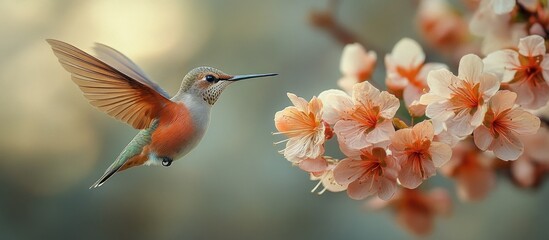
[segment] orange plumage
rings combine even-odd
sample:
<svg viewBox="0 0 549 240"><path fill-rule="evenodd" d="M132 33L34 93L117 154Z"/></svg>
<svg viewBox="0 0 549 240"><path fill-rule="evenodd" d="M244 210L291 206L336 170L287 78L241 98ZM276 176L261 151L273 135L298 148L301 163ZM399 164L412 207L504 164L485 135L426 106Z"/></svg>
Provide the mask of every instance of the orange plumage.
<svg viewBox="0 0 549 240"><path fill-rule="evenodd" d="M150 147L153 152L160 156L166 156L171 158L175 158L180 153L182 146L186 146L188 141L192 139L192 137L195 133L194 124L191 116L192 116L188 109L182 104L174 103L166 106L161 113L159 119L159 124L155 131L153 132Z"/></svg>

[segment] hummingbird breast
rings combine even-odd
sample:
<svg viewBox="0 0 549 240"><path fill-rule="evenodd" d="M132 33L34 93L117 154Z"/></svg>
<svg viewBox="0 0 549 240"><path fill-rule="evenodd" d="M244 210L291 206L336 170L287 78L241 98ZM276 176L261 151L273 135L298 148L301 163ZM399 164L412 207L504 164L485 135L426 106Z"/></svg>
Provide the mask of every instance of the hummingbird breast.
<svg viewBox="0 0 549 240"><path fill-rule="evenodd" d="M159 117L158 121L158 126L152 134L151 138L150 151L159 157L168 157L175 160L180 157L186 154L196 146L203 136L205 132L209 115L209 110L206 114L206 126L202 121L199 112L183 103L179 102L179 103L170 104L165 107Z"/></svg>

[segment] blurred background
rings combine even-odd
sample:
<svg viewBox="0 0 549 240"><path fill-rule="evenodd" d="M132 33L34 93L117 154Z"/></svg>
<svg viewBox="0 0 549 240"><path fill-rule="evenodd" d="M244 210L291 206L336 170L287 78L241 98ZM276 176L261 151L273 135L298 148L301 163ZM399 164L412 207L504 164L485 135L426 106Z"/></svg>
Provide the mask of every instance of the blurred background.
<svg viewBox="0 0 549 240"><path fill-rule="evenodd" d="M324 239L405 239L413 237L396 224L390 210L375 212L364 210L364 202L351 200L343 193L326 193L320 196L309 192L317 183L308 180L308 175L292 165L276 152L283 146L272 146L280 137L272 135L274 113L290 105L285 92L291 92L308 99L324 90L337 87L340 57L343 46L326 33L310 26L309 15L313 9L325 9L327 1L300 1L280 0L260 1L170 0L148 1L131 0L59 1L0 1L0 28L3 34L0 46L0 239ZM207 65L235 74L278 72L279 77L242 82L232 85L214 106L210 127L201 144L182 160L169 167L143 167L117 174L100 189L87 189L105 170L138 131L91 107L60 65L46 42L46 38L58 39L89 51L95 41L107 44L130 57L172 95L176 92L185 73L195 67ZM456 203L452 217L439 219L431 238L436 239L492 239L542 238L548 236L549 188L546 184L535 190L516 190L509 181L499 181L495 190L483 201L476 203ZM422 43L414 23L415 7L413 1L355 1L341 1L337 10L339 21L373 46L378 53L378 67L373 78L380 83L384 80L383 57L401 37L411 37ZM436 176L427 184L448 188L455 198L453 182Z"/></svg>

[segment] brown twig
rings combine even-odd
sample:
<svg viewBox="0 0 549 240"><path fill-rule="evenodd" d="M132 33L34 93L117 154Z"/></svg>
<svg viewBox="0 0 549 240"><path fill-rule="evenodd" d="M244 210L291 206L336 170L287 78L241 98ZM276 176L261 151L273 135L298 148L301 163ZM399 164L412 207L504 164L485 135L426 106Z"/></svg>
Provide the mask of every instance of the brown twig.
<svg viewBox="0 0 549 240"><path fill-rule="evenodd" d="M368 43L358 38L356 34L346 28L341 24L337 21L336 16L337 8L340 0L329 0L328 7L323 10L312 10L309 16L309 18L311 25L328 33L341 44L343 45L355 43L359 43L367 49L377 49L378 51L381 49L375 47ZM376 88L381 89L378 83L373 80L368 81Z"/></svg>
<svg viewBox="0 0 549 240"><path fill-rule="evenodd" d="M310 13L309 17L311 25L327 32L335 39L343 45L357 42L362 44L365 46L367 46L360 41L356 35L347 29L343 26L336 20L335 15L339 1L337 0L330 0L327 8L323 10L314 10Z"/></svg>

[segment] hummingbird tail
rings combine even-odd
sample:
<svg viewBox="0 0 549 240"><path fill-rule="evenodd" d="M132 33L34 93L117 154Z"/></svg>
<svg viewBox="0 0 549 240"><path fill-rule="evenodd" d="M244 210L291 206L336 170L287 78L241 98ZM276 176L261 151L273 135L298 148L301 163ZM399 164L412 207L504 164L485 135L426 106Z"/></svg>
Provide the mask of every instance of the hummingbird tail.
<svg viewBox="0 0 549 240"><path fill-rule="evenodd" d="M145 129L140 131L124 149L121 153L116 159L107 169L104 173L89 189L96 188L102 186L105 182L117 172L122 171L131 167L137 166L142 164L148 160L148 153L143 152L144 147L148 145L150 142L151 131L155 129L157 125L157 121L155 121L152 128Z"/></svg>
<svg viewBox="0 0 549 240"><path fill-rule="evenodd" d="M90 189L99 187L103 185L110 177L120 169L123 165L121 165L116 168L112 169L109 168L103 175L103 176L98 179L91 187L90 185Z"/></svg>

